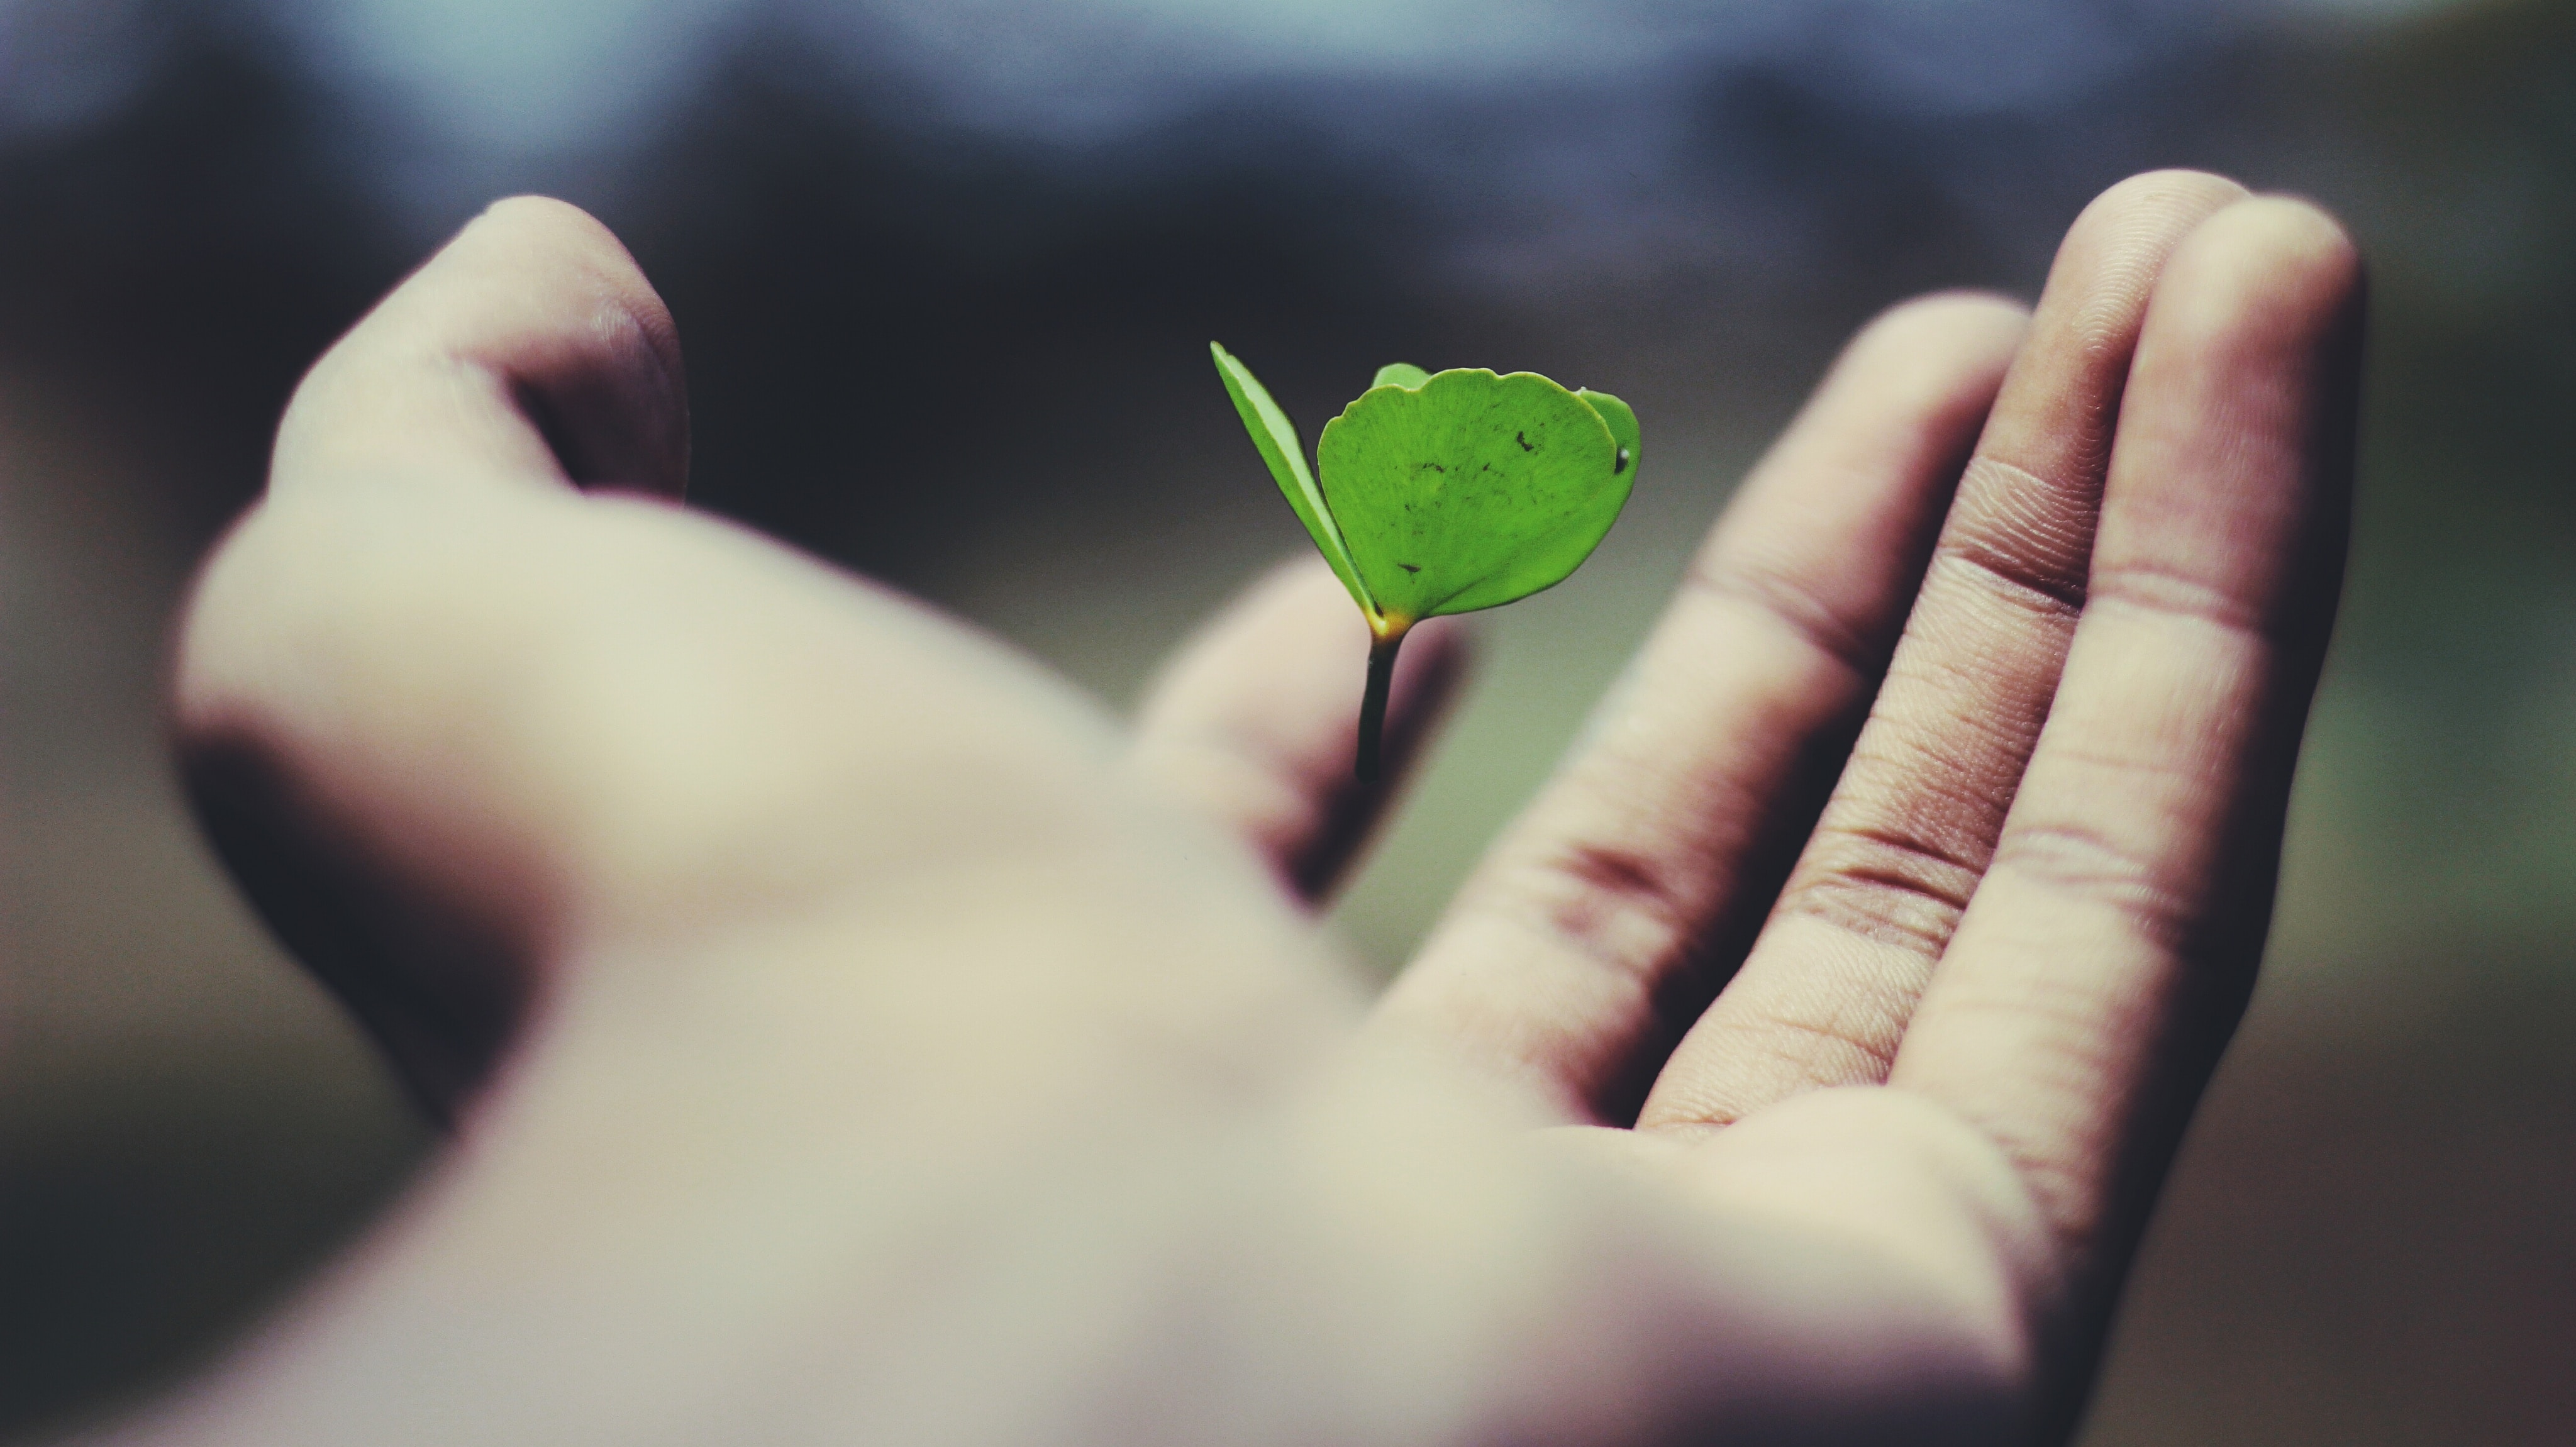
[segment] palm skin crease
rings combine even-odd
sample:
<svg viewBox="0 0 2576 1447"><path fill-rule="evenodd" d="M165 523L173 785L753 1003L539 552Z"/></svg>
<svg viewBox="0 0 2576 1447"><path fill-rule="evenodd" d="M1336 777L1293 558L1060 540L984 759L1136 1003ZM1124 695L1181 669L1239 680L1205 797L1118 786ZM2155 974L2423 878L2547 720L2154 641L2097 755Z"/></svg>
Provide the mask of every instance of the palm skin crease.
<svg viewBox="0 0 2576 1447"><path fill-rule="evenodd" d="M1000 646L884 589L685 507L686 390L671 319L615 238L568 206L523 198L478 219L316 365L282 423L268 494L210 560L179 631L173 733L212 834L282 938L337 987L455 1134L411 1197L224 1362L85 1442L128 1444L1147 1443L2053 1443L2074 1431L2137 1233L2259 960L2294 751L2332 616L2349 475L2360 283L2352 246L2320 211L2187 172L2124 181L2077 218L2035 308L1964 294L1907 303L1865 328L1730 502L1614 700L1485 858L1407 970L1371 1000L1313 923L1462 671L1463 637L1421 620L1387 683L1384 771L1351 774L1355 589L1322 559L1272 573L1182 648L1125 726ZM1350 545L1371 600L1390 561Z"/></svg>

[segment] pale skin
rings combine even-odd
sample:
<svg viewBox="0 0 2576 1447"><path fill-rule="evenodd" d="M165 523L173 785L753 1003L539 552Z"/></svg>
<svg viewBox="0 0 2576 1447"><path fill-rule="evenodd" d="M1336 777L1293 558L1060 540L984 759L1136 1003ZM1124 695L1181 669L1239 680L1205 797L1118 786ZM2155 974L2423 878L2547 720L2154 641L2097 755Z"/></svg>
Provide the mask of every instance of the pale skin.
<svg viewBox="0 0 2576 1447"><path fill-rule="evenodd" d="M103 1441L135 1444L1136 1443L2050 1443L2073 1429L2141 1223L2260 958L2292 764L2334 609L2349 488L2361 283L2353 246L2322 212L2188 172L2118 185L2076 220L2035 310L1965 294L1910 302L1864 329L1729 506L1619 690L1382 1000L1357 990L1310 917L1383 801L1348 778L1362 622L1319 562L1275 572L1186 646L1128 729L1007 650L880 588L675 504L688 469L684 390L671 320L615 239L570 207L520 199L480 218L316 365L282 423L268 495L211 560L179 633L172 716L192 787L219 845L290 944L347 996L455 1140L413 1195L252 1342ZM1398 678L1389 762L1417 754L1464 643L1427 625Z"/></svg>

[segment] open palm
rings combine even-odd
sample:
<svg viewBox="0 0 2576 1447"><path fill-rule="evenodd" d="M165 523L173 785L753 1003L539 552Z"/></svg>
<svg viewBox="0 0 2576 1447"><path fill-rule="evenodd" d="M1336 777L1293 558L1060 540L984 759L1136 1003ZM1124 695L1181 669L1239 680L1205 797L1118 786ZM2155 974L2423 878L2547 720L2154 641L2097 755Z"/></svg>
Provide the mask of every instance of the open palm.
<svg viewBox="0 0 2576 1447"><path fill-rule="evenodd" d="M2241 1008L2263 941L2290 769L2335 602L2348 485L2360 283L2349 243L2315 210L2184 172L2124 182L2076 222L2035 314L1976 296L1914 302L1867 329L1735 501L1587 740L1491 854L1415 964L1373 1005L1349 984L1306 920L1385 796L1348 778L1358 620L1320 563L1275 574L1183 651L1128 734L1024 662L901 599L672 503L686 478L685 395L670 321L614 240L568 207L507 202L470 228L316 367L283 424L269 494L211 563L182 634L174 711L192 789L224 855L293 948L347 997L458 1139L410 1203L238 1359L115 1436L173 1442L2005 1442L2059 1438L2073 1424L2125 1266L2190 1107ZM1460 641L1432 626L1410 648L1388 735L1399 759L1426 734Z"/></svg>

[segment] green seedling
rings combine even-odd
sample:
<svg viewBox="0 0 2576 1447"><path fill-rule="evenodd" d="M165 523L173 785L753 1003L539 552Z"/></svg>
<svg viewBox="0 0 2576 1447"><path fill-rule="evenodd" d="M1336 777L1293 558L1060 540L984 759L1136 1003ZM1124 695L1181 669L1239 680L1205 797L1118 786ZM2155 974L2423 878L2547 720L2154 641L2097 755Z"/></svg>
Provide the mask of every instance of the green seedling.
<svg viewBox="0 0 2576 1447"><path fill-rule="evenodd" d="M1210 343L1217 368L1257 448L1308 534L1363 612L1372 634L1360 720L1356 772L1363 782L1377 778L1384 716L1395 657L1408 630L1425 618L1499 606L1551 587L1573 572L1606 534L1630 493L1639 459L1639 429L1633 411L1616 397L1588 390L1571 391L1538 374L1455 368L1433 374L1399 362L1380 369L1370 388L1324 427L1310 472L1296 428L1248 369L1220 345Z"/></svg>

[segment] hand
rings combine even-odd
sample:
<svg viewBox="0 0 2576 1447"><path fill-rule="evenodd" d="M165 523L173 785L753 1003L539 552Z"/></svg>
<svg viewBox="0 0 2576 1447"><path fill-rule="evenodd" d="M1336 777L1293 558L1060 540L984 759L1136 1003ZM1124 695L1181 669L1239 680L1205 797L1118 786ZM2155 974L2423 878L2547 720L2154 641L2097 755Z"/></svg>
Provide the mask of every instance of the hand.
<svg viewBox="0 0 2576 1447"><path fill-rule="evenodd" d="M347 997L457 1140L412 1201L244 1355L116 1435L166 1443L2015 1441L2068 1431L2140 1223L2259 956L2292 758L2332 612L2350 464L2358 266L2331 220L2202 175L2158 174L2116 187L2076 223L2034 317L1978 297L1915 302L1866 330L1735 502L1588 742L1496 849L1416 964L1372 1012L1299 914L1349 856L1377 802L1346 783L1359 620L1319 566L1275 575L1188 649L1127 738L1024 662L887 593L672 503L687 471L683 384L670 321L614 240L567 207L505 202L471 227L315 367L283 422L268 496L212 560L181 634L173 710L192 789L223 853L288 942ZM1456 634L1418 637L1394 708L1396 757L1417 745L1459 656Z"/></svg>

